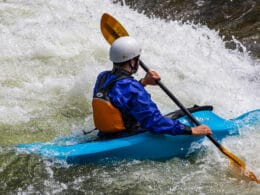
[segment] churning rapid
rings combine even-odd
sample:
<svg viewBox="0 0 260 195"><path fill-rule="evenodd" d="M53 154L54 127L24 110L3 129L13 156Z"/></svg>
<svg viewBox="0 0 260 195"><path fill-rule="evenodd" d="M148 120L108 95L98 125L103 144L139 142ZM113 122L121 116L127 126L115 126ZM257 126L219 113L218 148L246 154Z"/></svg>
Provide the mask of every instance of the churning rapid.
<svg viewBox="0 0 260 195"><path fill-rule="evenodd" d="M0 140L0 194L9 193L47 194L78 193L94 194L98 193L115 194L188 194L192 193L219 194L260 194L260 188L254 183L245 181L230 172L226 158L208 141L204 141L201 152L197 155L186 159L174 158L165 162L144 161L122 162L112 166L88 165L73 167L60 165L37 156L20 154L13 150L14 144L41 141L49 141L65 135L79 133L82 129L89 130L93 128L91 104L92 90L97 75L101 70L110 69L112 65L108 58L109 45L102 36L100 29L100 19L103 13L107 12L119 20L133 37L143 45L142 60L161 75L162 81L186 107L194 105L213 105L216 113L226 118L233 118L245 112L260 108L260 60L251 56L249 49L234 37L232 42L235 47L231 49L226 47L227 43L219 33L205 25L170 19L165 20L155 17L150 18L141 12L133 10L127 6L103 0L61 0L52 0L18 1L0 0ZM260 178L260 141L260 123L252 127L240 129L240 136L227 138L222 142L225 146L251 166L251 170ZM178 108L158 87L147 87L151 95L164 114ZM136 77L141 78L145 74L141 69ZM198 4L205 1L197 0ZM258 37L257 33L253 37Z"/></svg>

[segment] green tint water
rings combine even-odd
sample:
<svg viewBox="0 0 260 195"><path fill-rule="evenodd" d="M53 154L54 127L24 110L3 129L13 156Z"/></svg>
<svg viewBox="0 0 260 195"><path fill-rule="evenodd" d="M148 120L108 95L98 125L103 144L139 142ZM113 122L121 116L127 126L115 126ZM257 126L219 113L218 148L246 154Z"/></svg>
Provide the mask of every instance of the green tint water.
<svg viewBox="0 0 260 195"><path fill-rule="evenodd" d="M259 187L255 183L246 181L230 172L227 162L219 156L215 150L211 148L206 152L202 152L195 157L186 159L182 159L174 158L165 162L147 161L122 162L112 165L103 166L90 164L82 166L69 167L65 165L61 166L54 162L45 161L35 156L23 155L16 155L12 152L5 152L5 158L0 157L1 166L5 169L1 173L1 185L0 190L4 193L23 193L44 194L48 193L53 194L101 194L103 193L110 194L186 194L193 193L198 194L202 193L211 194L242 194L259 194Z"/></svg>

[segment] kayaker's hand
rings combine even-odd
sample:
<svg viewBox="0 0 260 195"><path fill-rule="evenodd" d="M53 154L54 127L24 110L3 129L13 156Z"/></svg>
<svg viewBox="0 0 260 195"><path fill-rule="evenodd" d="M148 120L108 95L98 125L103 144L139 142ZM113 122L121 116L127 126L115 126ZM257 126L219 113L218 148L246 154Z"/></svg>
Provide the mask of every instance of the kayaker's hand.
<svg viewBox="0 0 260 195"><path fill-rule="evenodd" d="M154 85L158 84L156 82L156 80L160 80L160 77L158 73L154 71L149 71L143 79L140 80L142 81L140 81L143 86L150 85Z"/></svg>
<svg viewBox="0 0 260 195"><path fill-rule="evenodd" d="M196 127L193 127L192 130L192 135L197 136L208 135L212 134L212 133L209 127L205 125L200 125Z"/></svg>

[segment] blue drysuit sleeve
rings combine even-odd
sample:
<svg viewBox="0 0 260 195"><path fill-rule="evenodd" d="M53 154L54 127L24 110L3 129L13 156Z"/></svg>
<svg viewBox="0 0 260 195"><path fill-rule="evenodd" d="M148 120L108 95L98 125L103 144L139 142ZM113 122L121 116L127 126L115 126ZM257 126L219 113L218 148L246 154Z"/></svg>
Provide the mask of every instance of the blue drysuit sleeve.
<svg viewBox="0 0 260 195"><path fill-rule="evenodd" d="M164 133L174 135L179 135L184 134L185 129L185 125L178 120L173 120L162 115L155 103L151 99L150 95L139 82L132 78L126 78L116 82L116 83L110 91L108 95L110 97L110 101L122 112L125 112L129 114L133 117L140 123L141 127L152 131L156 133Z"/></svg>

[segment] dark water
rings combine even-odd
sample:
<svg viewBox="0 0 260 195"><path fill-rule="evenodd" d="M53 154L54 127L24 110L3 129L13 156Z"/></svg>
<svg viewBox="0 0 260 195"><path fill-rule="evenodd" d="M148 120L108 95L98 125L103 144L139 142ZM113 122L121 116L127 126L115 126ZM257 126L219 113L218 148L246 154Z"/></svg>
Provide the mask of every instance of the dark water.
<svg viewBox="0 0 260 195"><path fill-rule="evenodd" d="M226 45L229 49L238 46L232 41L233 37L240 41L254 57L260 58L260 0L185 0L122 0L114 0L114 2L124 4L124 3L134 9L150 17L157 17L168 20L176 20L189 21L206 25L210 28L219 31L220 35L224 36L224 40L227 41Z"/></svg>

